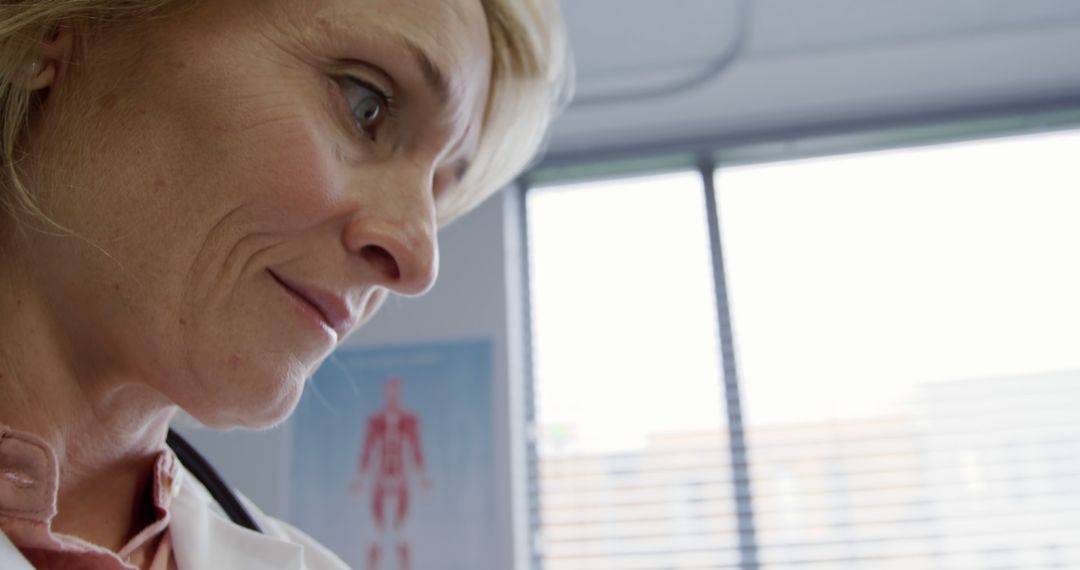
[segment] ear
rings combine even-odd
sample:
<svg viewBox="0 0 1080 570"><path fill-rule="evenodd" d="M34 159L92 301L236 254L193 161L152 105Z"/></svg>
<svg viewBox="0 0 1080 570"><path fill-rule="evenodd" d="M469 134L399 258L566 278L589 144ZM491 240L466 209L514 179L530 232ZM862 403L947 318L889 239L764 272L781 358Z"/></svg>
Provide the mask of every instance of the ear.
<svg viewBox="0 0 1080 570"><path fill-rule="evenodd" d="M41 45L38 57L29 64L28 74L30 78L27 87L32 91L36 91L54 86L70 60L74 46L74 31L72 27L66 25L55 28Z"/></svg>

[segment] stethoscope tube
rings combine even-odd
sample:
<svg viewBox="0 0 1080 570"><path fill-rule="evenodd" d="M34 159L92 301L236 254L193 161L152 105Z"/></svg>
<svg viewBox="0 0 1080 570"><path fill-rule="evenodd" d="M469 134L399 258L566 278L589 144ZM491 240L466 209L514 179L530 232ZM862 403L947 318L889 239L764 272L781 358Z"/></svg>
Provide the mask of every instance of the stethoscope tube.
<svg viewBox="0 0 1080 570"><path fill-rule="evenodd" d="M216 471L202 455L182 437L170 428L168 432L166 442L186 469L202 483L233 523L259 533L263 532L235 494Z"/></svg>

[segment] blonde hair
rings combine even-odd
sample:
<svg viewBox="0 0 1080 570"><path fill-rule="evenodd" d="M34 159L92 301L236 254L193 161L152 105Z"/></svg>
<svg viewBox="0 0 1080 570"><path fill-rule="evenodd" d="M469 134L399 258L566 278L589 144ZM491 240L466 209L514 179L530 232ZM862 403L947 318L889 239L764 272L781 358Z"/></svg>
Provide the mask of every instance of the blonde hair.
<svg viewBox="0 0 1080 570"><path fill-rule="evenodd" d="M482 132L472 165L457 189L447 192L439 205L439 223L447 223L461 215L510 182L536 157L545 141L550 121L568 100L571 88L571 70L566 37L556 0L481 0L487 19L493 54L490 91Z"/></svg>
<svg viewBox="0 0 1080 570"><path fill-rule="evenodd" d="M456 218L511 181L525 168L542 146L552 116L564 100L568 85L568 59L565 36L556 0L481 0L488 23L493 56L489 97L476 155L460 186L442 193L438 206L439 223L444 224ZM26 215L61 231L40 208L32 192L21 183L17 169L19 144L28 125L32 95L25 86L31 66L38 56L43 41L58 25L75 20L112 21L142 17L174 4L181 0L3 0L0 4L0 164L0 207L18 221Z"/></svg>
<svg viewBox="0 0 1080 570"><path fill-rule="evenodd" d="M0 207L14 220L23 221L29 218L61 232L67 231L50 219L41 209L30 190L22 184L17 170L19 143L28 125L32 94L26 87L32 64L37 61L43 41L60 25L75 20L95 20L102 21L143 16L158 10L174 1L170 0L5 0L0 5L0 165Z"/></svg>

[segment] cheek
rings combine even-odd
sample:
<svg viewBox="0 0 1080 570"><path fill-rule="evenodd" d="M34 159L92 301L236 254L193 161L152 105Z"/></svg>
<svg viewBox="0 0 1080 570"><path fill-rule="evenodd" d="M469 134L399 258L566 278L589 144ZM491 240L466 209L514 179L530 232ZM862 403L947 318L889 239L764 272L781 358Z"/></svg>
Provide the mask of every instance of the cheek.
<svg viewBox="0 0 1080 570"><path fill-rule="evenodd" d="M285 417L299 398L304 379L323 355L300 337L282 331L291 321L278 316L282 311L277 287L259 270L240 280L237 294L219 294L219 288L188 305L191 325L182 344L199 380L192 385L200 391L187 394L181 406L205 423L248 426L267 425ZM291 124L280 122L271 127L241 130L226 150L229 160L219 160L215 167L219 176L205 181L205 187L225 190L233 196L226 208L244 210L244 234L269 234L278 254L289 258L306 253L299 248L312 247L307 231L337 216L342 200L344 168L318 134L298 121ZM215 275L220 256L214 255L211 262L201 265L202 273ZM235 242L223 238L217 251L232 251Z"/></svg>
<svg viewBox="0 0 1080 570"><path fill-rule="evenodd" d="M288 229L301 229L324 221L341 201L345 186L344 170L329 144L325 142L310 127L297 126L263 134L257 138L252 149L256 156L247 171L255 174L247 179L252 191L251 200L274 209L274 213ZM272 232L276 228L266 228Z"/></svg>

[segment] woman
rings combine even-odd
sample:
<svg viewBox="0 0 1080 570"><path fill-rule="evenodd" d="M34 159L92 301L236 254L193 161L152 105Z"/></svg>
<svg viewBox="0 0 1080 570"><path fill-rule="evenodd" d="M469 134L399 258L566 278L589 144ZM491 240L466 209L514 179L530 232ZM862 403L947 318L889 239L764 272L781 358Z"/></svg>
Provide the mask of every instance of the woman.
<svg viewBox="0 0 1080 570"><path fill-rule="evenodd" d="M168 424L179 407L212 427L268 427L288 417L306 380L340 340L370 317L389 292L418 296L432 285L438 268L436 227L463 213L508 180L530 159L546 128L560 74L561 38L553 4L543 0L24 0L0 6L0 97L4 170L0 190L0 257L0 568L340 568L342 562L296 531L256 513L263 536L230 524L164 445Z"/></svg>

